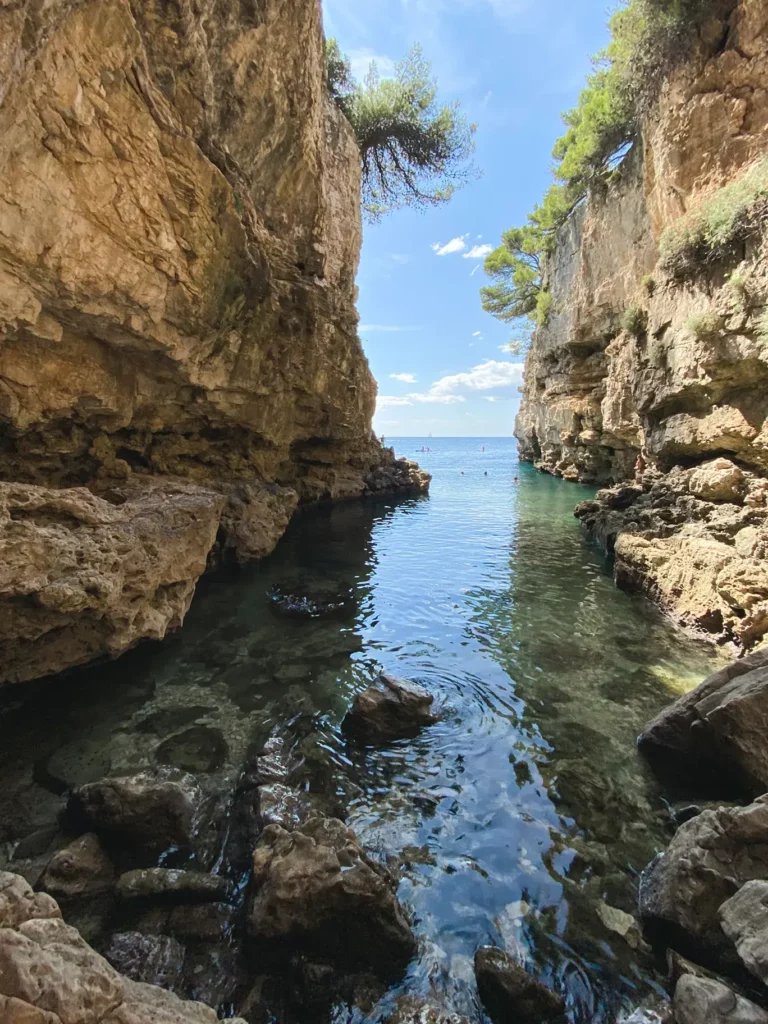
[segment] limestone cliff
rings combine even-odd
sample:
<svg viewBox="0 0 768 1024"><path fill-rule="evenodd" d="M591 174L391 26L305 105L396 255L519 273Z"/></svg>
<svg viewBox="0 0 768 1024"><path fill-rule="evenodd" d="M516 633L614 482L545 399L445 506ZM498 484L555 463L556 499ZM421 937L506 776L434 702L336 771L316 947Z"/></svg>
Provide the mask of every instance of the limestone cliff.
<svg viewBox="0 0 768 1024"><path fill-rule="evenodd" d="M703 26L694 58L667 78L654 113L647 118L641 137L607 188L584 202L562 229L544 277L554 299L549 323L537 330L527 359L523 399L516 426L522 456L543 470L571 479L604 484L632 477L641 450L648 468L645 487L677 466L689 468L725 456L747 473L742 486L721 499L742 506L749 492L754 509L765 505L756 482L768 469L768 201L757 207L755 231L718 254L681 268L664 249L664 232L681 234L701 210L723 209L738 190L757 180L768 182L768 9L762 0L733 0L722 17ZM623 527L597 528L613 542L619 533L649 531L657 538L698 519L703 540L712 503L661 524L627 513ZM720 639L734 639L734 631L723 626L722 602L710 594L691 618ZM659 597L661 573L635 564L634 582ZM756 512L716 538L734 551L737 529L765 519ZM768 576L763 565L754 599L768 612ZM674 504L681 480L656 497L662 505ZM672 610L685 584L677 581L664 603ZM671 547L656 553L650 562L670 561ZM732 617L743 617L744 607L735 600ZM619 575L627 582L634 576L620 568ZM622 541L629 564L629 542Z"/></svg>
<svg viewBox="0 0 768 1024"><path fill-rule="evenodd" d="M427 487L426 475L382 452L370 435L376 390L356 332L355 281L361 237L358 152L349 125L327 96L320 5L314 0L15 0L0 4L0 481L60 488L88 487L128 515L140 486L158 477L180 478L205 489L198 501L208 508L226 503L218 540L242 560L271 550L298 501ZM27 642L46 645L49 630L29 625L44 596L34 581L16 579L0 589L0 603L23 607ZM205 564L209 532L196 525L188 539L196 551L186 564ZM47 529L72 530L72 517L53 525L54 494L47 502ZM67 574L54 567L48 583L67 590ZM185 600L168 611L166 627L183 617ZM121 643L90 644L91 653L116 652ZM0 544L18 545L18 525L10 537L3 523ZM60 647L59 668L81 660ZM0 663L16 639L0 636ZM196 574L177 582L192 596ZM82 509L90 500L82 495L63 501ZM164 630L153 611L153 636ZM96 517L103 525L111 515L102 508Z"/></svg>

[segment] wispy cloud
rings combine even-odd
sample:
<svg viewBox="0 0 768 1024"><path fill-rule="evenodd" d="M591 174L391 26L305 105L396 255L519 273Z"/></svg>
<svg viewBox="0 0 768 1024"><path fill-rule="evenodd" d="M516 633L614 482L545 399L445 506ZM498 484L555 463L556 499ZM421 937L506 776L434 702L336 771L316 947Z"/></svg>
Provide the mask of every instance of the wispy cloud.
<svg viewBox="0 0 768 1024"><path fill-rule="evenodd" d="M405 396L378 396L377 403L377 411L391 407L412 406L416 404L440 404L447 405L463 403L467 400L464 396L453 394L437 394L431 392L419 393L410 393Z"/></svg>
<svg viewBox="0 0 768 1024"><path fill-rule="evenodd" d="M411 256L407 254L397 253L391 254L391 259L396 263L403 265L407 264L411 262Z"/></svg>
<svg viewBox="0 0 768 1024"><path fill-rule="evenodd" d="M416 376L411 373L393 373L388 376L392 379L411 384L416 383L417 379Z"/></svg>
<svg viewBox="0 0 768 1024"><path fill-rule="evenodd" d="M445 244L435 243L430 246L437 256L442 256L462 252L466 247L466 239L470 236L467 234L455 237Z"/></svg>
<svg viewBox="0 0 768 1024"><path fill-rule="evenodd" d="M482 396L483 399L491 403L496 403L504 400L498 396L493 395L491 396Z"/></svg>
<svg viewBox="0 0 768 1024"><path fill-rule="evenodd" d="M483 336L481 331L477 331L473 332L473 337L482 339Z"/></svg>
<svg viewBox="0 0 768 1024"><path fill-rule="evenodd" d="M493 247L489 244L484 244L482 245L475 245L467 252L462 254L464 259L483 259L491 252Z"/></svg>
<svg viewBox="0 0 768 1024"><path fill-rule="evenodd" d="M359 326L359 331L367 333L393 333L416 332L422 330L419 327L392 325L365 324Z"/></svg>
<svg viewBox="0 0 768 1024"><path fill-rule="evenodd" d="M508 387L518 384L522 378L523 363L507 362L488 360L466 372L445 376L432 385L430 392L436 394L452 394L460 389L477 390L488 390L500 387Z"/></svg>

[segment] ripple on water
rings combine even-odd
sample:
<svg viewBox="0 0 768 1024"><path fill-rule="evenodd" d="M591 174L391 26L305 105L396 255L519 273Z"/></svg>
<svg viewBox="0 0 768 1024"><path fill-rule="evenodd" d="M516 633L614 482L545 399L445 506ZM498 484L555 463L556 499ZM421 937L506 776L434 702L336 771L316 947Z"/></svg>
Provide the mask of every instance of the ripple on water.
<svg viewBox="0 0 768 1024"><path fill-rule="evenodd" d="M182 633L163 646L148 645L111 664L31 689L28 705L8 696L0 721L0 842L19 839L50 822L63 802L63 789L108 767L114 773L161 761L194 768L215 787L232 787L245 755L278 724L287 725L300 760L299 782L331 807L343 806L366 846L403 866L401 896L413 910L422 950L401 988L412 993L436 991L449 1006L480 1021L470 960L478 944L504 945L565 993L573 1022L614 1022L617 1013L657 994L659 982L652 960L607 926L600 905L632 912L637 873L667 837L663 795L635 752L634 738L649 717L711 669L711 654L677 634L644 601L616 592L604 559L587 543L571 511L589 490L539 475L517 464L512 441L455 440L430 440L434 453L418 456L434 475L431 497L316 509L299 516L271 559L243 573L222 573L203 582ZM339 726L352 697L383 668L432 690L441 708L441 721L417 738L378 749L356 746L342 736ZM400 454L416 455L423 441L399 444ZM326 616L319 611L324 600L339 606ZM299 602L282 600L299 588Z"/></svg>

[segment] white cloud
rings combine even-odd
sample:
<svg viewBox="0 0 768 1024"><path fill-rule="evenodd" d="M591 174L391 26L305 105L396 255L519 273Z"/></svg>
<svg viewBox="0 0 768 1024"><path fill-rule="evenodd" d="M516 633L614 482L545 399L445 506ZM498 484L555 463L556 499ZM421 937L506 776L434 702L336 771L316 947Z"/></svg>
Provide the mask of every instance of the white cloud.
<svg viewBox="0 0 768 1024"><path fill-rule="evenodd" d="M474 277L477 272L481 269L481 264L478 263L473 269L470 274L469 277Z"/></svg>
<svg viewBox="0 0 768 1024"><path fill-rule="evenodd" d="M473 246L469 251L463 254L463 259L483 259L492 252L492 246L486 243L486 244Z"/></svg>
<svg viewBox="0 0 768 1024"><path fill-rule="evenodd" d="M482 339L483 336L480 330L475 332L473 332L473 337L474 337Z"/></svg>
<svg viewBox="0 0 768 1024"><path fill-rule="evenodd" d="M379 54L369 48L352 49L348 55L354 77L360 81L364 80L367 75L372 62L376 64L378 72L381 78L393 78L395 71L395 62L387 56Z"/></svg>
<svg viewBox="0 0 768 1024"><path fill-rule="evenodd" d="M416 383L417 377L410 373L393 373L388 376L392 379L400 381L406 383Z"/></svg>
<svg viewBox="0 0 768 1024"><path fill-rule="evenodd" d="M415 327L391 325L364 324L359 327L359 332L374 333L376 332L383 333L419 332L421 328Z"/></svg>
<svg viewBox="0 0 768 1024"><path fill-rule="evenodd" d="M433 384L430 389L430 393L443 395L450 394L461 388L465 388L469 390L488 390L499 387L508 387L519 384L522 378L523 363L505 362L488 360L466 372L445 376Z"/></svg>
<svg viewBox="0 0 768 1024"><path fill-rule="evenodd" d="M408 397L402 396L385 396L380 395L377 399L377 410L385 409L390 407L409 406L413 404Z"/></svg>
<svg viewBox="0 0 768 1024"><path fill-rule="evenodd" d="M416 404L442 404L447 405L463 403L467 400L464 396L453 394L438 394L431 391L426 393L410 393L405 396L379 396L377 400L377 411L388 408L403 406L412 406Z"/></svg>
<svg viewBox="0 0 768 1024"><path fill-rule="evenodd" d="M406 254L396 253L391 254L391 259L395 262L399 264L404 265L410 263L411 259L410 255Z"/></svg>
<svg viewBox="0 0 768 1024"><path fill-rule="evenodd" d="M503 400L498 396L482 396L483 399L491 403L495 403Z"/></svg>
<svg viewBox="0 0 768 1024"><path fill-rule="evenodd" d="M432 250L439 256L444 256L450 254L462 252L466 247L466 240L469 236L466 234L464 235L455 237L445 244L435 243L431 246Z"/></svg>

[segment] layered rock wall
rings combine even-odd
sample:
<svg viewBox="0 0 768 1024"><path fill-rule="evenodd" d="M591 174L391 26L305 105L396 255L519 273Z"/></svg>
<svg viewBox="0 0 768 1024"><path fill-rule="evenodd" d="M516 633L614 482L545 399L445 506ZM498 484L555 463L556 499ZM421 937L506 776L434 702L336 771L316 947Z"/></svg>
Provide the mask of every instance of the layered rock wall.
<svg viewBox="0 0 768 1024"><path fill-rule="evenodd" d="M615 555L618 583L651 594L684 626L744 649L768 633L768 511L764 478L768 470L768 55L768 10L762 0L724 0L720 14L702 28L693 59L670 75L637 143L607 186L582 204L562 229L544 274L553 302L548 323L537 330L527 359L523 399L516 424L521 456L540 469L569 479L602 484L634 479L637 459L642 453L637 493L625 488L605 492L578 512L591 530ZM690 242L698 219L718 243L707 249ZM714 481L714 490L698 487L698 478ZM752 219L749 232L738 220Z"/></svg>
<svg viewBox="0 0 768 1024"><path fill-rule="evenodd" d="M219 550L244 560L270 552L299 501L356 496L377 491L426 489L428 477L375 444L370 431L376 389L357 335L355 279L361 239L359 154L350 127L327 95L320 5L314 0L22 0L0 4L0 481L57 489L87 487L108 503L96 513L96 533L115 528L92 569L111 592L81 599L93 627L80 649L114 654L143 635L159 636L182 617L207 556L217 534L171 511L174 499L220 511ZM0 602L25 620L24 634L0 637L14 649L33 642L62 654L25 667L23 677L77 663L50 634L50 591L78 593L95 547L89 495L35 495L31 505L48 509L39 548L80 551L80 566L54 563L44 581L33 567L35 515L16 522L28 498L4 491L0 529ZM177 481L163 497L177 558L178 596L158 618L158 588L172 584L164 566L148 564L141 597L129 588L120 564L104 569L108 551L122 559L147 545L123 537L147 485L158 529L156 478ZM108 621L123 584L122 610L133 625L113 630ZM77 616L74 597L53 616ZM154 627L141 631L136 603L147 600L142 617ZM0 666L0 681L20 675Z"/></svg>
<svg viewBox="0 0 768 1024"><path fill-rule="evenodd" d="M673 275L660 263L659 242L664 231L723 187L738 180L765 156L768 128L768 11L760 0L739 0L722 19L713 19L703 30L697 57L667 80L654 116L647 121L640 141L619 170L616 182L581 206L562 230L545 278L554 300L549 323L537 331L527 362L523 400L516 427L522 455L540 468L571 479L602 483L621 479L631 471L640 449L662 469L727 453L762 471L768 468L768 345L759 325L768 303L768 269L764 232L717 262L705 262L683 277ZM628 310L637 313L634 331L622 324ZM708 331L706 317L720 324L717 331Z"/></svg>

